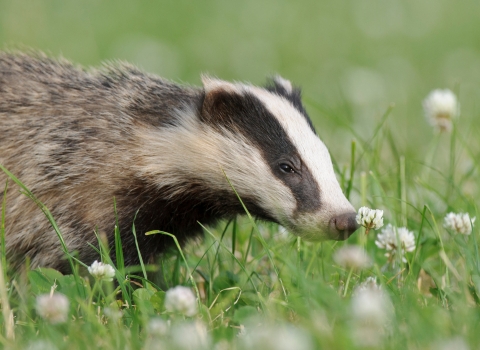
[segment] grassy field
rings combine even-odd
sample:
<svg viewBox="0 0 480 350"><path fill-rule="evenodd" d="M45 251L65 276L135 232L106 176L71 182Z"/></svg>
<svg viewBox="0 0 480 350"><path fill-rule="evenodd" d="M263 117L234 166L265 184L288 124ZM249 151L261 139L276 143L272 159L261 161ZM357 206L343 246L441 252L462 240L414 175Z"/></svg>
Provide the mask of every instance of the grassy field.
<svg viewBox="0 0 480 350"><path fill-rule="evenodd" d="M320 349L382 348L387 349L474 349L480 347L480 276L479 231L476 225L469 236L444 227L444 218L449 211L478 217L480 145L479 137L480 97L480 42L478 38L479 3L463 0L453 3L445 0L367 1L244 2L212 1L193 4L187 1L136 2L128 1L52 1L0 0L0 43L3 48L32 48L63 56L82 65L97 65L104 60L123 59L175 81L199 84L200 73L208 72L221 78L263 84L267 75L277 72L303 87L304 101L320 135L330 149L341 185L356 209L364 205L383 210L385 226L405 227L414 234L415 248L402 258L401 248L392 259L375 243L383 229L366 232L362 228L346 242L309 243L298 240L273 224L255 222L246 216L205 229L205 238L169 255L157 265L133 268L115 265L115 282L95 280L84 267L67 276L45 268L16 274L2 255L0 279L0 347L15 349L162 349ZM450 132L437 132L427 121L421 104L430 91L446 87L456 93L462 110ZM165 291L179 285L188 286L195 297L196 313L173 309ZM347 244L364 248L372 264L354 270L337 256ZM38 299L39 295L61 293L66 299ZM193 309L189 292L184 291L182 303Z"/></svg>

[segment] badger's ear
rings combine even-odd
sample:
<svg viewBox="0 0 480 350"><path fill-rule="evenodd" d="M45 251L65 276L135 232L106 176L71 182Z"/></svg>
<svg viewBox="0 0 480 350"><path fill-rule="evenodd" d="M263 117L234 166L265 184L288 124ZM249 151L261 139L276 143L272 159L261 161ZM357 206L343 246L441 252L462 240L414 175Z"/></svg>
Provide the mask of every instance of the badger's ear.
<svg viewBox="0 0 480 350"><path fill-rule="evenodd" d="M235 93L237 90L236 86L232 83L225 81L206 75L202 75L201 78L205 93L207 95L212 92L219 91L225 91Z"/></svg>
<svg viewBox="0 0 480 350"><path fill-rule="evenodd" d="M285 79L278 75L276 75L269 80L266 86L267 90L275 94L283 97L288 100L299 110L304 114L307 115L307 114L301 100L301 89L293 85L290 81Z"/></svg>
<svg viewBox="0 0 480 350"><path fill-rule="evenodd" d="M266 87L267 90L278 95L283 97L291 101L295 105L301 105L301 90L297 87L292 84L289 80L285 79L278 75L276 75L268 80Z"/></svg>
<svg viewBox="0 0 480 350"><path fill-rule="evenodd" d="M292 84L289 80L285 79L279 75L274 75L267 84L267 89L280 95L284 96L293 94L295 90Z"/></svg>
<svg viewBox="0 0 480 350"><path fill-rule="evenodd" d="M234 105L238 103L242 93L238 86L232 83L224 81L204 75L202 75L202 81L204 88L204 98L201 115L204 121L215 119L228 119L232 117L232 113L234 110Z"/></svg>

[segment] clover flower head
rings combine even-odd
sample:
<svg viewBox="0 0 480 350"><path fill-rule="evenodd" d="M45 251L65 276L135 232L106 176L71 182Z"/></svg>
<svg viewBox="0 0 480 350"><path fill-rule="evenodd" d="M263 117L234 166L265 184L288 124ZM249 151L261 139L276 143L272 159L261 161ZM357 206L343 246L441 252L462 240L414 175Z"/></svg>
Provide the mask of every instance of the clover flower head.
<svg viewBox="0 0 480 350"><path fill-rule="evenodd" d="M354 318L364 320L368 319L370 322L381 325L385 323L387 314L386 312L386 307L389 300L388 297L384 291L378 288L366 288L359 291L352 296L352 309Z"/></svg>
<svg viewBox="0 0 480 350"><path fill-rule="evenodd" d="M404 256L406 252L411 252L415 250L415 237L412 231L409 231L406 227L397 228L389 224L382 231L377 237L375 243L378 247L387 251L386 255L392 263L397 252L402 255L401 256L403 262L408 262Z"/></svg>
<svg viewBox="0 0 480 350"><path fill-rule="evenodd" d="M69 305L69 301L67 297L60 293L54 293L52 294L44 294L37 296L36 301L36 308L37 314L45 320L53 324L57 324L66 322L68 318Z"/></svg>
<svg viewBox="0 0 480 350"><path fill-rule="evenodd" d="M212 349L211 345L212 341L208 333L206 325L202 322L198 320L194 321L195 322L190 321L174 324L171 329L171 336L172 348L180 350L187 350L194 349L201 350Z"/></svg>
<svg viewBox="0 0 480 350"><path fill-rule="evenodd" d="M163 337L167 335L169 330L169 325L167 322L160 318L153 318L148 322L147 329L147 333L152 336L159 337Z"/></svg>
<svg viewBox="0 0 480 350"><path fill-rule="evenodd" d="M122 311L117 308L110 307L106 307L103 309L104 315L104 316L113 321L114 322L116 322L120 320L123 315Z"/></svg>
<svg viewBox="0 0 480 350"><path fill-rule="evenodd" d="M364 249L358 246L354 245L345 245L336 251L333 257L334 261L339 265L347 269L351 269L360 270L367 268L371 265L371 260L366 253Z"/></svg>
<svg viewBox="0 0 480 350"><path fill-rule="evenodd" d="M308 333L301 329L288 324L277 324L275 325L265 324L260 327L247 327L247 331L241 338L241 349L256 349L254 348L265 350L288 350L292 349L299 350L310 350L314 349L311 338Z"/></svg>
<svg viewBox="0 0 480 350"><path fill-rule="evenodd" d="M452 128L452 120L460 115L460 106L454 93L448 89L437 89L430 92L423 102L423 106L426 117L430 124L440 131L450 131Z"/></svg>
<svg viewBox="0 0 480 350"><path fill-rule="evenodd" d="M58 348L56 345L51 342L46 340L40 339L41 340L36 340L29 342L26 348L26 349L31 350L57 350Z"/></svg>
<svg viewBox="0 0 480 350"><path fill-rule="evenodd" d="M373 209L364 206L359 209L356 218L356 222L360 225L364 227L368 230L373 229L380 229L383 225L383 210Z"/></svg>
<svg viewBox="0 0 480 350"><path fill-rule="evenodd" d="M377 282L376 277L369 276L360 284L356 287L353 293L353 295L360 293L365 290L382 290L382 288Z"/></svg>
<svg viewBox="0 0 480 350"><path fill-rule="evenodd" d="M434 348L438 349L439 350L469 350L470 348L468 344L465 340L465 339L459 336L456 337L448 339L443 339L434 344Z"/></svg>
<svg viewBox="0 0 480 350"><path fill-rule="evenodd" d="M197 305L196 298L191 289L183 286L177 286L170 289L166 292L165 299L165 307L167 311L171 312L180 313L184 315L189 317L194 316L197 312Z"/></svg>
<svg viewBox="0 0 480 350"><path fill-rule="evenodd" d="M96 259L88 269L89 273L96 279L102 281L112 281L114 276L115 276L115 271L113 267L111 265L103 263L104 262L98 262Z"/></svg>
<svg viewBox="0 0 480 350"><path fill-rule="evenodd" d="M351 306L352 319L351 320L353 336L360 346L371 347L378 347L386 335L393 312L393 306L387 293L380 288L372 288L368 287L357 291L352 295Z"/></svg>
<svg viewBox="0 0 480 350"><path fill-rule="evenodd" d="M470 218L469 213L456 213L450 212L445 216L444 221L444 227L457 233L465 235L469 235L471 234L476 217Z"/></svg>

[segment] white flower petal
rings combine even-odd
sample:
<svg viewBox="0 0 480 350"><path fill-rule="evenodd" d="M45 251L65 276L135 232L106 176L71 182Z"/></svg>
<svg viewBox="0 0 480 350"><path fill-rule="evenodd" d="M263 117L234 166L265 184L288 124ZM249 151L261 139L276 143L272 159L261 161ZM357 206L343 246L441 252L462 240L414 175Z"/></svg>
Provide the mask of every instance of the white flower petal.
<svg viewBox="0 0 480 350"><path fill-rule="evenodd" d="M460 113L460 106L454 93L447 89L444 90L438 89L433 91L427 96L423 102L423 106L426 117L430 124L441 131L450 131L452 127L452 119L458 117Z"/></svg>
<svg viewBox="0 0 480 350"><path fill-rule="evenodd" d="M189 317L194 316L197 312L197 303L196 298L191 289L183 286L177 286L170 289L166 292L165 299L165 308L170 312L177 312Z"/></svg>
<svg viewBox="0 0 480 350"><path fill-rule="evenodd" d="M370 259L363 248L353 245L347 245L342 247L336 251L333 257L334 261L339 265L345 268L349 269L351 268L360 270L369 267L372 263Z"/></svg>
<svg viewBox="0 0 480 350"><path fill-rule="evenodd" d="M445 216L444 221L444 227L456 233L467 235L471 234L476 217L470 219L469 213L456 213L450 212Z"/></svg>
<svg viewBox="0 0 480 350"><path fill-rule="evenodd" d="M377 229L383 226L383 211L376 209L371 209L367 207L361 207L358 211L356 218L356 222L360 225L366 228L371 229Z"/></svg>
<svg viewBox="0 0 480 350"><path fill-rule="evenodd" d="M397 228L389 224L377 235L375 243L379 248L387 250L386 257L393 258L398 250L402 257L402 261L407 262L404 256L406 252L411 252L415 250L416 246L415 237L412 231L409 231L406 227Z"/></svg>
<svg viewBox="0 0 480 350"><path fill-rule="evenodd" d="M173 326L171 330L171 335L172 347L170 348L181 350L186 350L197 349L195 350L211 349L211 339L208 333L207 328L203 323L198 320L194 322L186 322L178 323Z"/></svg>
<svg viewBox="0 0 480 350"><path fill-rule="evenodd" d="M357 290L353 295L351 302L351 312L352 334L358 345L369 347L378 347L383 340L387 332L393 313L393 306L387 293L378 287L368 287Z"/></svg>
<svg viewBox="0 0 480 350"><path fill-rule="evenodd" d="M36 310L39 316L49 322L53 324L62 323L66 322L68 318L69 305L69 301L67 297L60 293L53 293L52 295L48 294L44 294L40 295L36 298Z"/></svg>
<svg viewBox="0 0 480 350"><path fill-rule="evenodd" d="M87 267L89 272L95 279L99 280L108 281L112 281L114 276L115 276L115 272L114 268L110 265L102 262L94 261L91 266Z"/></svg>

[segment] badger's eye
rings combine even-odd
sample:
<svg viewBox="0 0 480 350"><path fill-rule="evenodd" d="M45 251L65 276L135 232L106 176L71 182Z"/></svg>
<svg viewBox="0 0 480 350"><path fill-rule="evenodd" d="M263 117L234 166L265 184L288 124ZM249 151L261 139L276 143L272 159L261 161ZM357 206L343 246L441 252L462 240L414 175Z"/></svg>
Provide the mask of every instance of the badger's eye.
<svg viewBox="0 0 480 350"><path fill-rule="evenodd" d="M282 171L286 173L293 173L295 172L293 168L289 165L284 163L281 163L279 166Z"/></svg>

